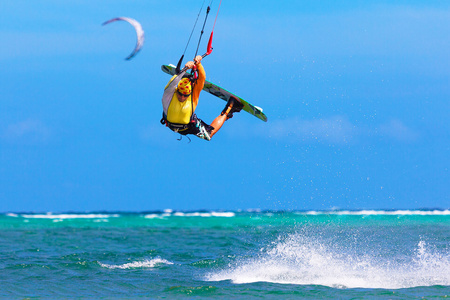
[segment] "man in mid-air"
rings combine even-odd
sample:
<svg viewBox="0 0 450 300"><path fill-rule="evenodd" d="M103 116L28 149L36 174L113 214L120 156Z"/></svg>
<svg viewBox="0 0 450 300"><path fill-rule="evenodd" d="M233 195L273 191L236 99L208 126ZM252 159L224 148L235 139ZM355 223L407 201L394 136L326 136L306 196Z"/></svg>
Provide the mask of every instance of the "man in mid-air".
<svg viewBox="0 0 450 300"><path fill-rule="evenodd" d="M192 134L209 141L218 131L222 126L226 120L232 118L234 112L239 112L243 106L237 99L230 98L221 114L209 125L197 117L195 113L199 98L200 93L203 89L206 77L205 71L201 63L202 56L197 56L194 60L187 62L185 66L188 70L196 67L199 76L194 81L187 77L183 78L186 72L184 71L177 75L174 75L166 86L164 92L162 99L163 113L163 117L161 123L169 127L172 131L177 132L183 135Z"/></svg>

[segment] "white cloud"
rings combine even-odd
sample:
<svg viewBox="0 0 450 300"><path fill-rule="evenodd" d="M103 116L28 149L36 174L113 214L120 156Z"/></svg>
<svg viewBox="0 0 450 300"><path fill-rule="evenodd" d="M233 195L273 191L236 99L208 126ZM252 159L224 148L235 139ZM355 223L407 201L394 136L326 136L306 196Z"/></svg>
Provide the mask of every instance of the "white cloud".
<svg viewBox="0 0 450 300"><path fill-rule="evenodd" d="M337 144L344 144L352 141L357 133L356 127L352 124L344 116L334 116L326 119L300 120L297 118L280 121L275 121L268 130L265 130L265 134L273 138L289 138L305 142L312 141L325 142Z"/></svg>
<svg viewBox="0 0 450 300"><path fill-rule="evenodd" d="M397 141L404 142L412 142L418 139L419 133L407 127L404 123L396 119L392 120L379 126L379 132L382 136L386 136Z"/></svg>
<svg viewBox="0 0 450 300"><path fill-rule="evenodd" d="M29 143L39 143L46 142L49 138L51 133L49 128L39 120L28 119L28 120L23 121L8 125L2 132L0 136L3 140L10 142Z"/></svg>
<svg viewBox="0 0 450 300"><path fill-rule="evenodd" d="M369 127L356 125L351 122L344 116L337 115L321 119L302 120L298 118L293 118L282 120L270 121L265 124L241 124L239 128L245 128L245 130L233 131L226 132L235 138L238 137L246 139L257 136L280 140L288 139L293 142L310 143L326 143L339 145L346 144L353 144L363 139L373 139L378 137L385 138L399 142L408 143L416 141L420 136L419 132L412 129L405 125L402 121L395 119L377 126Z"/></svg>

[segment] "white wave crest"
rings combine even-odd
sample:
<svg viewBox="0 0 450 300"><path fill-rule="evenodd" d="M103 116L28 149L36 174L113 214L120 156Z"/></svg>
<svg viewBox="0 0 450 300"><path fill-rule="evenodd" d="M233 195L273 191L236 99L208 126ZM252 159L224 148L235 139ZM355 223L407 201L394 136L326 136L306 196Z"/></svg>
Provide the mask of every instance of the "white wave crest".
<svg viewBox="0 0 450 300"><path fill-rule="evenodd" d="M107 268L110 269L125 269L146 268L153 268L160 265L172 265L173 263L164 259L159 258L155 258L150 260L139 261L128 263L120 265L111 265L107 264L99 263L101 267Z"/></svg>
<svg viewBox="0 0 450 300"><path fill-rule="evenodd" d="M234 217L235 215L235 213L231 212L195 212L187 213L181 212L177 212L173 214L173 216L188 217Z"/></svg>
<svg viewBox="0 0 450 300"><path fill-rule="evenodd" d="M144 216L147 219L163 219L167 217L170 217L170 213L165 213L161 214L148 214Z"/></svg>
<svg viewBox="0 0 450 300"><path fill-rule="evenodd" d="M419 216L417 215L426 216L446 216L450 215L450 210L395 210L391 211L381 210L368 210L352 211L345 210L341 211L310 211L302 213L302 211L296 214L315 215L373 215L406 215Z"/></svg>
<svg viewBox="0 0 450 300"><path fill-rule="evenodd" d="M149 214L145 215L145 218L152 219L159 219L169 217L229 217L234 217L236 214L233 212L215 212L214 211L210 212L167 212L160 214Z"/></svg>
<svg viewBox="0 0 450 300"><path fill-rule="evenodd" d="M47 213L49 214L21 214L20 216L24 218L37 219L57 219L61 220L66 219L98 219L114 217L118 217L121 215L115 214L53 214Z"/></svg>
<svg viewBox="0 0 450 300"><path fill-rule="evenodd" d="M416 251L416 256L406 261L389 260L384 257L359 254L345 253L341 246L329 245L317 239L295 234L283 241L278 242L275 246L267 250L261 250L261 254L256 258L240 261L232 265L228 269L213 273L207 274L205 280L210 281L230 280L238 284L260 282L267 282L283 284L314 285L320 285L338 288L374 288L395 289L415 287L419 286L450 285L450 253L439 253L428 250L424 241L418 244Z"/></svg>

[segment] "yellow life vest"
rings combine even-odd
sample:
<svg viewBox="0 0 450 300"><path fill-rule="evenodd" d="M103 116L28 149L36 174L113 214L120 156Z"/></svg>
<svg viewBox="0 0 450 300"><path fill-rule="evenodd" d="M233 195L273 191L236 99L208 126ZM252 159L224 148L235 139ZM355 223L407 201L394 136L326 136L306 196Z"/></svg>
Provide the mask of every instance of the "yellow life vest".
<svg viewBox="0 0 450 300"><path fill-rule="evenodd" d="M167 119L170 123L181 124L189 124L191 119L192 113L192 100L190 95L184 102L180 102L175 92L170 103L167 113Z"/></svg>

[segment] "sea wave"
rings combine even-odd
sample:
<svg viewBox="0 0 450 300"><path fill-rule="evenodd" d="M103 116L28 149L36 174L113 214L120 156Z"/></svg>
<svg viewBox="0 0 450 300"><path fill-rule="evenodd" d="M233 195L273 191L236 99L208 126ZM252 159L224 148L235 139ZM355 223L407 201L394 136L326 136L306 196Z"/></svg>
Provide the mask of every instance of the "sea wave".
<svg viewBox="0 0 450 300"><path fill-rule="evenodd" d="M293 234L286 239L278 242L272 247L265 249L261 249L261 253L255 258L238 260L223 270L209 273L205 277L205 281L217 281L230 280L234 283L241 284L259 282L267 282L281 284L319 285L337 288L370 288L397 289L424 286L450 286L450 253L442 253L446 250L437 251L432 247L428 247L425 241L420 241L416 246L413 257L403 260L365 253L359 254L350 251L341 245L330 244L315 237L306 236L301 234Z"/></svg>
<svg viewBox="0 0 450 300"><path fill-rule="evenodd" d="M440 210L441 209L428 210L364 210L316 210L294 211L258 210L214 211L176 211L169 209L163 211L147 212L128 212L106 213L54 213L50 212L46 213L16 213L12 212L3 214L4 216L13 218L36 219L51 219L55 220L76 219L101 219L105 220L112 218L131 216L143 217L147 219L162 219L172 217L192 217L211 218L215 217L224 218L231 218L239 216L244 216L250 214L258 216L270 217L279 215L292 214L300 216L321 216L326 215L349 216L439 216L450 216L450 209Z"/></svg>
<svg viewBox="0 0 450 300"><path fill-rule="evenodd" d="M236 213L232 212L218 212L214 211L206 212L178 212L180 211L175 212L169 211L171 212L165 212L160 214L156 213L148 214L145 215L145 218L153 219L155 218L176 217L226 217L228 218L237 216L236 215Z"/></svg>
<svg viewBox="0 0 450 300"><path fill-rule="evenodd" d="M330 215L358 215L356 216L363 215L405 215L420 216L418 215L427 216L435 216L446 215L444 216L450 215L450 210L391 210L393 211L387 210L362 210L356 211L342 210L340 211L317 211L297 212L297 214L316 215L321 215L325 214Z"/></svg>
<svg viewBox="0 0 450 300"><path fill-rule="evenodd" d="M148 260L148 259L141 261L137 261L129 263L118 265L104 264L99 262L100 266L105 268L112 269L126 269L147 268L154 268L158 266L165 265L172 265L173 263L167 260L160 258L153 258L155 259Z"/></svg>
<svg viewBox="0 0 450 300"><path fill-rule="evenodd" d="M56 219L60 220L67 219L102 219L114 217L120 217L120 215L118 214L56 214L48 213L46 214L22 214L16 215L18 214L10 215L10 216L26 218L27 219Z"/></svg>

